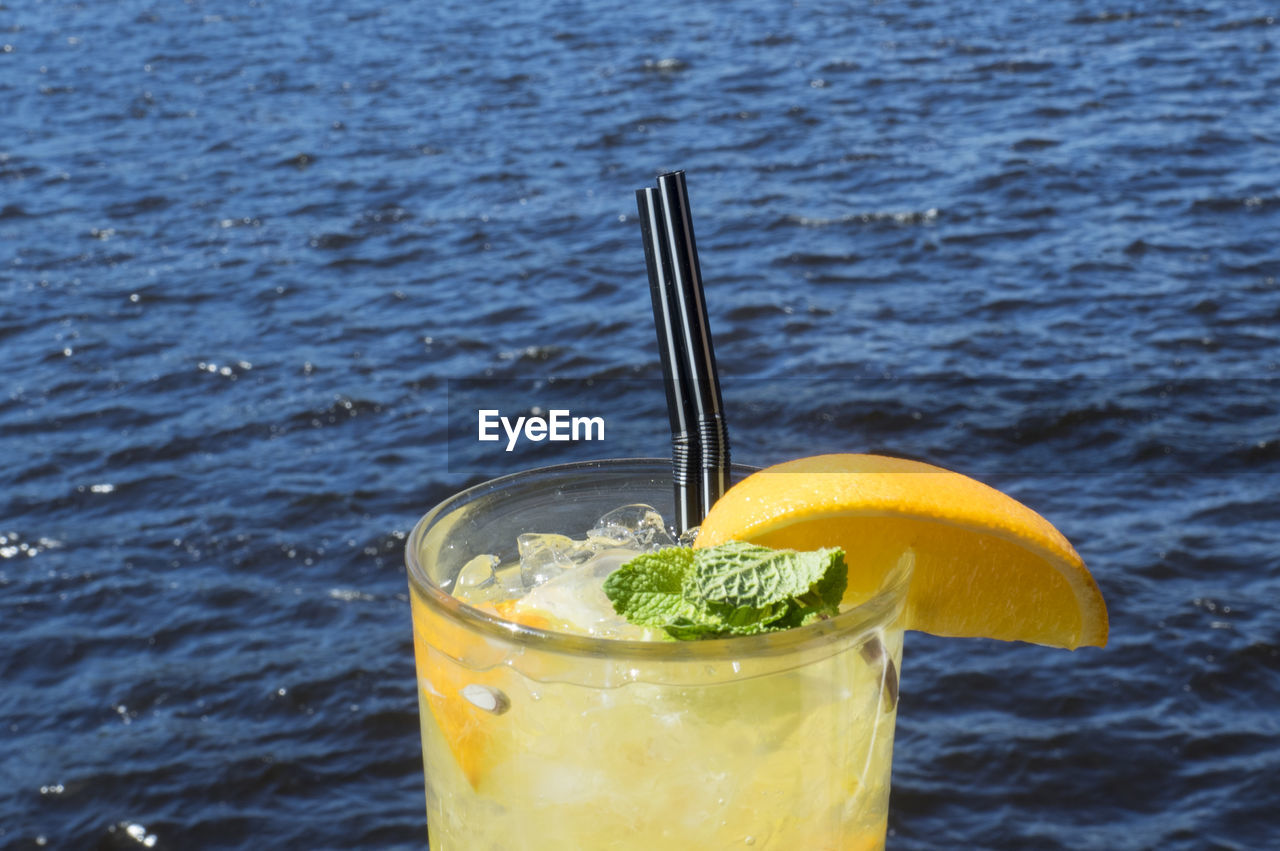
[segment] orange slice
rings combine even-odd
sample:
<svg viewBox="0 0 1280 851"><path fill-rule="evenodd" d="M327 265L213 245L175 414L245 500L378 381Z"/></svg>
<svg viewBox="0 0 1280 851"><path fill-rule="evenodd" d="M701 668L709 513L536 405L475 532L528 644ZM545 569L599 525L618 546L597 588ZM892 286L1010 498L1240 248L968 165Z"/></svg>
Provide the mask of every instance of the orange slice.
<svg viewBox="0 0 1280 851"><path fill-rule="evenodd" d="M1019 640L1058 647L1105 646L1108 634L1107 612L1101 593L1079 555L1056 528L1024 504L969 477L924 463L873 455L820 455L780 464L757 472L727 491L704 519L695 546L706 547L732 540L803 550L837 546L844 548L850 573L845 602L853 605L870 596L906 549L914 551L915 567L904 615L904 626L933 634Z"/></svg>
<svg viewBox="0 0 1280 851"><path fill-rule="evenodd" d="M419 687L430 713L457 765L473 788L477 788L490 767L500 757L494 743L502 740L500 732L506 725L503 687L511 680L503 665L477 670L460 662L484 658L490 651L481 644L483 640L431 610L413 593L411 597L415 630L415 654ZM522 612L515 607L518 600L476 606L527 626L544 627L549 623L537 614Z"/></svg>

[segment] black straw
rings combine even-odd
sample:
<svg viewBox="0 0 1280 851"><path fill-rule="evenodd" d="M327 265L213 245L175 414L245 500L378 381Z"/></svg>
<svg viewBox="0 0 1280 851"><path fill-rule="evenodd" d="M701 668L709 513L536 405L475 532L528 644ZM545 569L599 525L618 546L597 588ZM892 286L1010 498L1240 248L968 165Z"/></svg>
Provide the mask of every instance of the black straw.
<svg viewBox="0 0 1280 851"><path fill-rule="evenodd" d="M679 334L673 336L677 344L684 345L680 358L686 366L692 406L683 416L693 421L699 446L699 483L701 507L698 523L729 486L730 452L717 369L713 350L684 171L675 171L658 175L658 187L663 217L663 236L670 252Z"/></svg>
<svg viewBox="0 0 1280 851"><path fill-rule="evenodd" d="M664 235L664 217L661 198L655 189L646 187L635 192L639 214L670 423L672 444L673 478L676 513L674 524L678 534L700 523L704 513L700 483L700 455L694 415L696 408L689 379L689 367L684 358L685 348L673 275L670 249Z"/></svg>

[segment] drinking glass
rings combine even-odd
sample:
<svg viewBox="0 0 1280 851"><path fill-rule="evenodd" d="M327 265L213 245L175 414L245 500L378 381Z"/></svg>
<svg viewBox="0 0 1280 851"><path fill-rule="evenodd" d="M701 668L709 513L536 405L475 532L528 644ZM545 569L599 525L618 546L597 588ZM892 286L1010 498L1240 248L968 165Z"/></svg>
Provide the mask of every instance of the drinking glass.
<svg viewBox="0 0 1280 851"><path fill-rule="evenodd" d="M670 459L622 459L569 464L517 473L469 488L435 507L415 526L407 545L430 846L437 851L568 849L877 849L884 843L902 635L898 621L909 580L909 566L894 571L876 596L825 621L764 635L695 641L636 641L567 634L506 620L491 607L469 605L451 594L461 568L480 554L507 565L517 562L517 536L526 533L558 533L582 539L600 517L619 506L647 502L669 518L673 502Z"/></svg>

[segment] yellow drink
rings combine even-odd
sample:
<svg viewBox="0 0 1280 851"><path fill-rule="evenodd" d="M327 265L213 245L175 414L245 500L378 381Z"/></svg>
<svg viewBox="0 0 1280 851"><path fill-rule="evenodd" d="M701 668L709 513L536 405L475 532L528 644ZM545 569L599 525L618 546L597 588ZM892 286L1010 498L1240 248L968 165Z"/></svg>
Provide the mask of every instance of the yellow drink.
<svg viewBox="0 0 1280 851"><path fill-rule="evenodd" d="M568 634L545 628L563 625L525 617L517 624L498 615L511 609L466 605L450 593L459 572L476 555L493 553L501 563L513 563L516 537L529 532L558 532L581 538L599 516L624 503L671 504L669 461L610 461L535 470L478 486L445 502L416 526L408 547L430 840L434 851L550 849L876 849L884 843L902 630L897 624L909 576L897 572L878 595L861 606L810 626L757 636L689 642L649 641ZM590 561L570 570L592 570Z"/></svg>

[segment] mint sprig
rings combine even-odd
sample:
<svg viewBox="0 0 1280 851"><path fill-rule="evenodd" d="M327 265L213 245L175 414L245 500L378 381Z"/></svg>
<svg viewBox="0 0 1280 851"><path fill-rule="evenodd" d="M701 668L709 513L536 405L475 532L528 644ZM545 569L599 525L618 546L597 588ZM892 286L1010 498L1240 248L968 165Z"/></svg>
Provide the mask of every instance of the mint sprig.
<svg viewBox="0 0 1280 851"><path fill-rule="evenodd" d="M842 549L826 549L810 552L779 550L736 541L700 550L672 547L635 557L608 577L603 586L617 613L636 625L663 629L673 638L685 640L755 634L796 627L836 613L848 580Z"/></svg>

